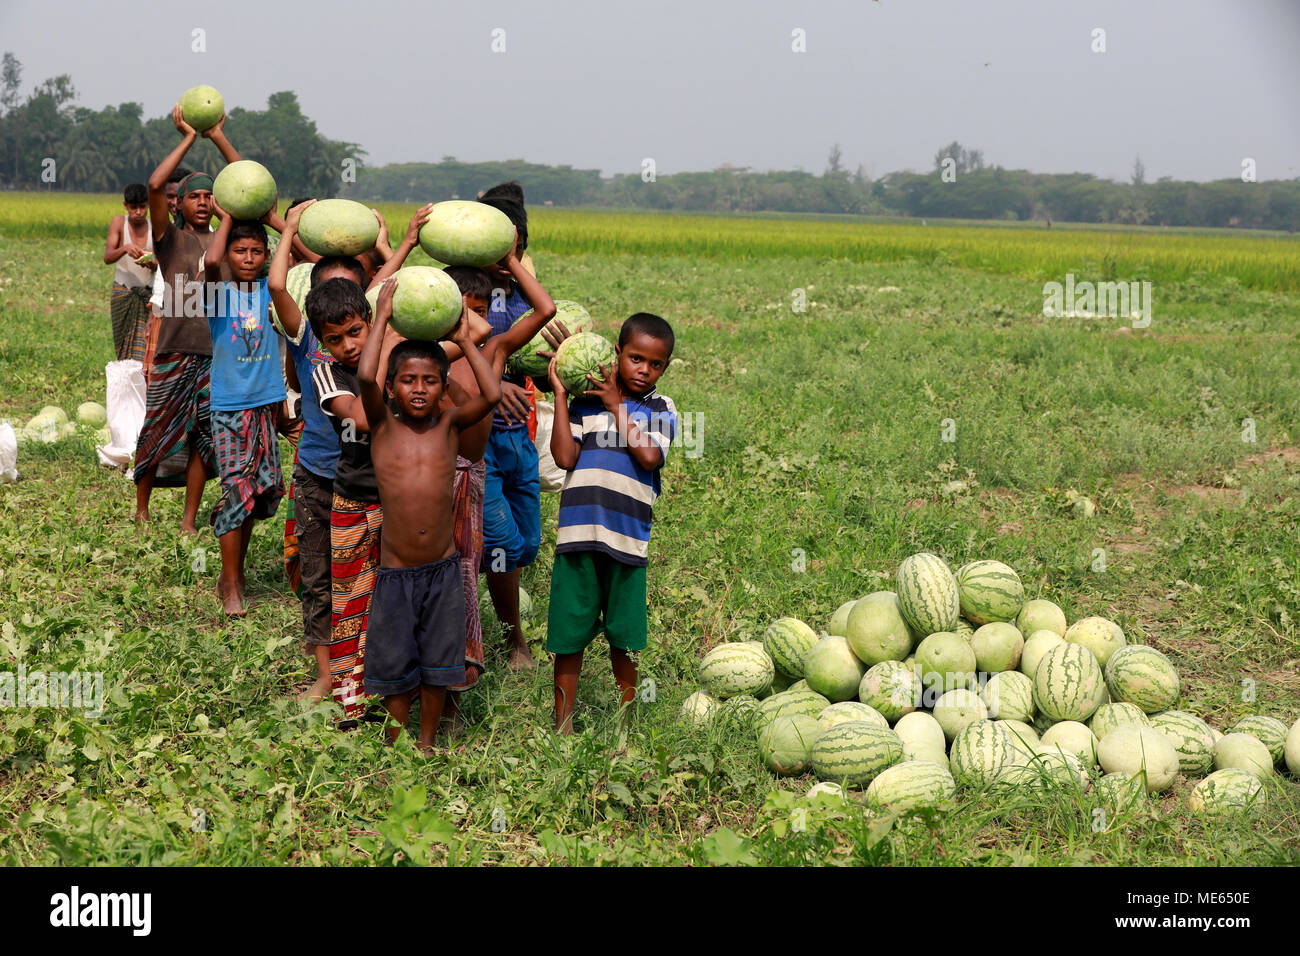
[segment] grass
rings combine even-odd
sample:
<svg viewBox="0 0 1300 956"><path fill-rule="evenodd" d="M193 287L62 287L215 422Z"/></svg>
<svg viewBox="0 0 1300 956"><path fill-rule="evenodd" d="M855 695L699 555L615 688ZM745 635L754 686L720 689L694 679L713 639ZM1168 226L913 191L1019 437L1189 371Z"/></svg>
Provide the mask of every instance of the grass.
<svg viewBox="0 0 1300 956"><path fill-rule="evenodd" d="M1185 809L1190 782L1099 825L1088 793L1023 794L1011 801L963 791L944 813L872 820L853 804L802 802L809 779L777 780L761 767L750 735L724 726L695 731L676 719L703 651L719 641L758 636L773 618L792 614L820 627L843 601L887 587L900 559L925 548L956 564L989 556L1018 568L1030 594L1059 602L1070 619L1100 613L1171 656L1185 683L1182 707L1224 729L1246 712L1300 718L1300 572L1294 382L1300 374L1297 300L1249 279L1272 240L1232 239L1244 252L1219 258L1217 237L1142 237L1150 259L1168 264L1151 329L1118 333L1116 320L1044 319L1035 256L1083 276L1089 253L1027 233L1026 262L1003 269L957 266L961 254L872 259L871 249L912 242L908 227L876 226L856 257L832 254L826 224L538 212L534 228L536 265L552 294L585 302L605 335L634 310L660 311L674 323L680 344L661 388L696 418L698 457L677 449L666 470L651 544L649 649L642 655L643 695L626 741L617 732L613 684L598 640L583 676L575 737L549 734L550 673L509 674L495 645L483 683L466 701L472 726L453 751L424 761L405 743L385 749L375 728L335 733L323 708L303 711L289 699L310 672L297 641L301 618L279 568L279 523L259 524L249 560L254 612L233 624L216 613L216 541L178 535L179 492L158 492L155 528L140 536L130 524L131 484L95 464L88 438L22 450L19 483L0 488L0 535L9 558L0 568L0 653L31 668L103 670L108 704L98 720L69 709L0 711L0 816L0 861L11 864L723 863L1240 865L1300 863L1300 785L1284 774L1268 784L1268 806L1254 818L1204 822ZM106 291L111 277L97 256L108 208L55 196L48 207L69 231L14 230L0 201L0 417L25 420L42 406L103 398L103 364L111 355ZM544 496L542 557L523 577L537 610L527 629L537 647L543 636L556 498ZM1091 518L1072 507L1071 491L1097 503ZM808 312L791 312L792 289L807 289ZM980 246L981 230L951 230L954 239ZM717 230L717 248L697 249L704 228Z"/></svg>

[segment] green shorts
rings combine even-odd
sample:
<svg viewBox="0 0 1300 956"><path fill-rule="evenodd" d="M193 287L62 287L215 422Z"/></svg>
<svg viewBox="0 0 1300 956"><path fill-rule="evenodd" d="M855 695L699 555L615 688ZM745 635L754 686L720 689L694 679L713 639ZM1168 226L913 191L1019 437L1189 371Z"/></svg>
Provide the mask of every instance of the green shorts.
<svg viewBox="0 0 1300 956"><path fill-rule="evenodd" d="M556 655L582 652L603 629L611 647L629 651L639 651L647 646L647 618L646 567L624 564L599 551L562 552L555 555L549 597L547 651Z"/></svg>

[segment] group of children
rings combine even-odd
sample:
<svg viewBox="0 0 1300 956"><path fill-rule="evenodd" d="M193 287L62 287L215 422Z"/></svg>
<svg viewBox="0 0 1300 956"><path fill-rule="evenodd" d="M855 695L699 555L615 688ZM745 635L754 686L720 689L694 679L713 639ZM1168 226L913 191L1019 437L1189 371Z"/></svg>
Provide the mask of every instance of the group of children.
<svg viewBox="0 0 1300 956"><path fill-rule="evenodd" d="M540 540L538 457L527 427L533 384L505 375L505 359L540 332L554 350L570 332L555 317L554 302L523 261L528 225L519 184L504 184L482 195L516 223L517 243L501 261L486 269L448 267L464 298L461 319L446 342L403 340L390 326L396 272L414 247L432 206L416 211L398 248L360 257L318 257L297 238L298 221L312 200L294 202L282 220L273 208L260 222L235 220L218 208L208 175L194 172L177 181L176 222L170 219L166 188L196 136L176 107L172 118L183 140L149 178L147 228L158 269L170 290L156 321L156 345L146 347L148 409L136 457L137 518L147 521L149 493L163 464L185 454L186 506L182 527L192 532L204 481L219 475L220 495L210 520L222 551L217 592L225 614L246 614L244 566L254 522L273 516L285 492L278 438L284 432L296 441L291 490L305 640L318 665L309 698L336 700L348 725L377 716L369 700L381 697L396 737L420 699L419 747L429 750L443 721L455 723L456 692L473 686L485 667L476 588L481 569L509 636L511 665L533 665L518 620L518 572L535 558ZM560 501L556 554L550 593L547 648L554 656L556 729L569 732L583 651L603 629L623 703L632 703L636 684L635 652L646 647L646 563L652 510L676 424L676 408L654 386L672 358L673 329L659 316L640 312L623 323L615 363L582 394L569 397L552 364L543 388L556 393L550 453L567 474ZM118 240L132 259L141 258L139 196L132 195ZM299 302L285 289L289 268L313 261L309 293ZM229 163L240 158L222 131L224 119L206 133ZM298 421L286 420L286 376L302 395ZM201 310L182 291L189 282L201 291ZM280 234L271 256L266 226ZM373 316L366 289L379 289Z"/></svg>

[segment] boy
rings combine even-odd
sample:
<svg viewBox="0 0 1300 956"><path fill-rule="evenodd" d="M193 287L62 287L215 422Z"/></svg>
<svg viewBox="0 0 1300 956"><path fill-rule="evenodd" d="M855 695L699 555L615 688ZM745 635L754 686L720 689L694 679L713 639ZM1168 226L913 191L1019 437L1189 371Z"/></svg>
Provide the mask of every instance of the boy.
<svg viewBox="0 0 1300 956"><path fill-rule="evenodd" d="M460 557L453 542L451 512L452 488L461 431L486 416L500 399L500 385L472 340L464 312L453 336L474 372L480 394L448 412L440 408L449 366L439 344L408 339L392 349L383 393L378 386L381 342L391 311L396 279L384 283L377 301L375 332L365 343L358 370L362 402L371 429L374 470L388 519L373 593L365 691L380 695L397 726L389 730L394 741L409 717L412 692L419 688L421 707L419 748L431 752L449 685L461 683L465 676L465 639Z"/></svg>
<svg viewBox="0 0 1300 956"><path fill-rule="evenodd" d="M221 479L221 494L210 519L221 546L222 567L217 590L226 616L245 615L245 564L254 521L272 517L284 492L276 427L277 410L285 401L285 387L279 359L279 338L270 322L267 280L262 277L267 255L267 235L260 222L235 220L214 204L222 222L205 255L205 275L220 277L207 283L206 307L212 345L211 400L212 441Z"/></svg>
<svg viewBox="0 0 1300 956"><path fill-rule="evenodd" d="M152 293L157 264L153 256L153 239L149 221L148 191L144 184L134 183L126 187L123 194L124 216L114 216L110 223L103 260L106 264L116 264L110 300L111 323L116 359L144 361L150 315L149 300Z"/></svg>
<svg viewBox="0 0 1300 956"><path fill-rule="evenodd" d="M616 369L602 370L603 383L588 375L592 386L570 404L552 358L548 374L555 393L556 424L550 440L555 463L567 472L560 499L556 551L550 590L547 649L554 654L555 729L565 735L572 733L572 717L584 650L602 628L609 642L611 663L623 706L633 702L637 678L636 664L630 653L646 647L646 566L653 505L660 491L660 472L677 428L676 408L670 398L656 392L655 385L670 362L675 337L669 324L658 315L638 312L623 323L618 342ZM561 424L566 414L572 428L567 435Z"/></svg>

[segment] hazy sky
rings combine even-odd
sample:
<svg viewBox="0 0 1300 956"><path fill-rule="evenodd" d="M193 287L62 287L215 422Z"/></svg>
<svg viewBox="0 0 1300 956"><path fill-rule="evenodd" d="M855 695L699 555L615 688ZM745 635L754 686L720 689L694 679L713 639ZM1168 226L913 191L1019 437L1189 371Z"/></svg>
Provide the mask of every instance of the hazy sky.
<svg viewBox="0 0 1300 956"><path fill-rule="evenodd" d="M301 4L267 0L168 5L146 14L147 5L0 0L0 49L13 51L24 64L24 93L45 77L68 72L88 108L139 100L149 116L164 114L187 87L208 82L221 90L229 107L262 108L269 93L292 88L325 136L363 144L372 164L456 157L464 160L517 159L639 173L642 158L653 157L660 173L710 169L725 163L762 169L823 170L830 144L840 142L848 168L861 164L874 176L897 169L929 170L936 149L955 139L1002 166L1046 172L1082 171L1125 180L1140 152L1150 181L1163 175L1201 180L1239 176L1243 157L1256 159L1259 179L1300 177L1300 0L726 0L596 0L399 3L386 0L322 0ZM195 28L206 30L206 52L191 51ZM1092 52L1094 28L1105 29L1105 53ZM794 30L804 30L806 53L792 51ZM494 30L504 30L505 52L493 52Z"/></svg>

